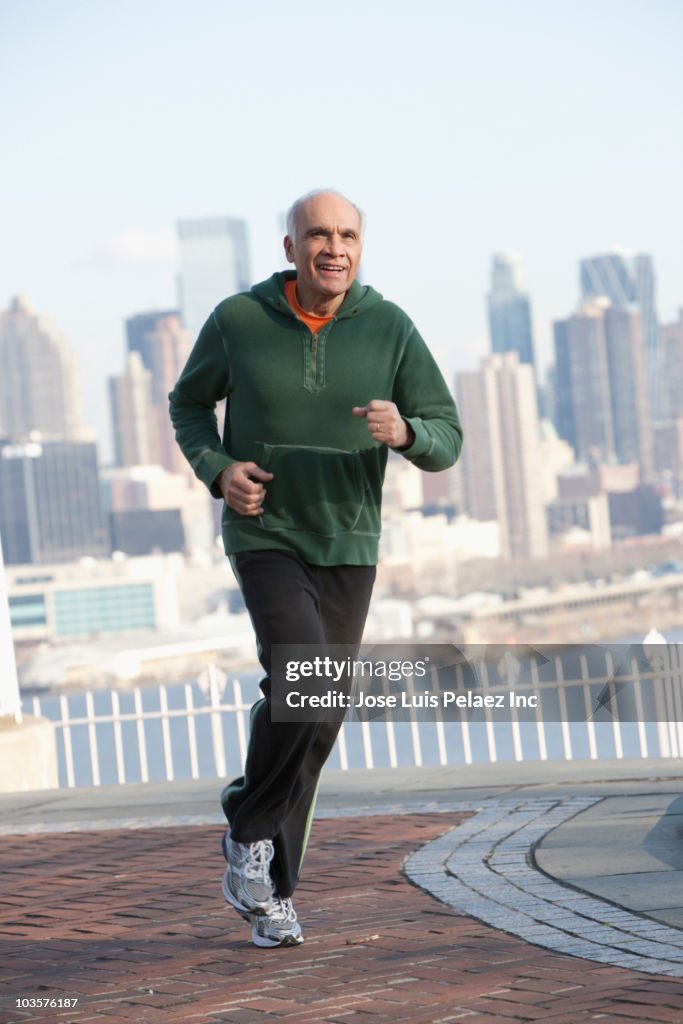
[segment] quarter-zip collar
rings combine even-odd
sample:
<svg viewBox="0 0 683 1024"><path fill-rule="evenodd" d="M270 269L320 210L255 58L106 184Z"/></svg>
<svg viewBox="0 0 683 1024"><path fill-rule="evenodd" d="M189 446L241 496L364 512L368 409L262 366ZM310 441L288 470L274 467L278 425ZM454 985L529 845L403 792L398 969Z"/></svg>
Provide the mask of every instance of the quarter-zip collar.
<svg viewBox="0 0 683 1024"><path fill-rule="evenodd" d="M287 302L284 291L284 281L296 279L296 271L282 271L274 274L268 279L253 286L251 290L252 294L261 301L283 315L294 319L298 319ZM382 301L382 295L371 287L362 285L357 281L353 281L345 296L343 303L335 315L333 320L341 320L356 316Z"/></svg>

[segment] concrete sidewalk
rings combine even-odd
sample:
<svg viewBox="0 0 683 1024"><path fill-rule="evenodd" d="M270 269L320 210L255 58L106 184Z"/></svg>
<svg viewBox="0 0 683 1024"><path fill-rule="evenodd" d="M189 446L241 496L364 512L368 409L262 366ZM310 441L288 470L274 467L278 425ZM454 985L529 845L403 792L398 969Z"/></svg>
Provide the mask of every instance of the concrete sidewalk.
<svg viewBox="0 0 683 1024"><path fill-rule="evenodd" d="M666 792L644 792L640 790L629 796L611 796L588 808L544 838L535 852L535 860L542 870L568 884L683 930L683 797Z"/></svg>
<svg viewBox="0 0 683 1024"><path fill-rule="evenodd" d="M2 1006L7 1021L236 1021L277 1020L358 1024L386 1021L465 1021L469 1024L541 1020L560 1024L683 1021L683 865L681 767L676 761L536 763L329 773L324 780L304 876L296 900L307 943L296 950L256 951L248 942L248 927L221 903L218 843L222 829L217 782L168 783L0 796L3 894L0 898ZM30 1006L30 999L63 1000L47 1009Z"/></svg>
<svg viewBox="0 0 683 1024"><path fill-rule="evenodd" d="M676 795L683 793L683 764L677 759L630 759L614 760L536 761L379 769L324 772L316 806L323 815L344 808L398 806L405 802L440 805L457 798L480 802L499 796L567 796L571 795L624 796L648 792ZM48 830L68 822L92 822L192 816L219 822L222 817L218 803L220 779L141 783L74 789L46 790L14 794L0 793L0 826L40 826Z"/></svg>

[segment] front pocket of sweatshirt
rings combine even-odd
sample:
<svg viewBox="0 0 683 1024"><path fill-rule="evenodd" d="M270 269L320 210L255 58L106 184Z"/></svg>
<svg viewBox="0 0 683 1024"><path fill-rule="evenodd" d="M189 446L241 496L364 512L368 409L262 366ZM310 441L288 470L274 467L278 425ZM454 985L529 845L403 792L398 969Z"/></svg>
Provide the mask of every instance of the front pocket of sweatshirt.
<svg viewBox="0 0 683 1024"><path fill-rule="evenodd" d="M287 445L273 445L262 443L263 453L258 462L262 468L273 473L273 479L266 483L266 494L261 522L264 529L311 532L323 536L333 536L353 530L361 515L365 501L367 481L362 454L356 450L351 452L330 448Z"/></svg>

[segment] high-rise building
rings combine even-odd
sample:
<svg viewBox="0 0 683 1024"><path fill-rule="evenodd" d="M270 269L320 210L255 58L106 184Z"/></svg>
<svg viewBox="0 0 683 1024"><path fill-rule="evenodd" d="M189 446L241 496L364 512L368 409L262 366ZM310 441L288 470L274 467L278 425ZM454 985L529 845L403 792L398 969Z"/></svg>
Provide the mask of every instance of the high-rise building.
<svg viewBox="0 0 683 1024"><path fill-rule="evenodd" d="M665 418L669 419L683 416L683 309L680 309L678 320L661 326L664 364L667 368L664 377L664 392L663 401Z"/></svg>
<svg viewBox="0 0 683 1024"><path fill-rule="evenodd" d="M483 361L479 370L459 373L456 378L456 395L462 421L467 425L467 442L460 460L462 476L464 508L468 515L479 520L497 520L500 528L501 555L505 558L543 558L547 553L547 525L540 481L540 435L533 366L520 363L516 351L491 356Z"/></svg>
<svg viewBox="0 0 683 1024"><path fill-rule="evenodd" d="M648 411L641 312L634 306L623 308L612 306L606 297L584 302L580 309L566 320L554 324L556 363L556 408L558 433L573 446L578 458L596 461L638 462L643 476L648 476L652 468L652 442Z"/></svg>
<svg viewBox="0 0 683 1024"><path fill-rule="evenodd" d="M24 444L5 444L0 446L0 529L6 564L44 564L69 561L85 556L102 557L110 553L109 536L102 509L99 485L96 444L89 442L32 441Z"/></svg>
<svg viewBox="0 0 683 1024"><path fill-rule="evenodd" d="M157 419L151 400L151 373L144 365L139 351L128 352L127 363L123 374L109 378L109 389L116 465L120 467L160 463Z"/></svg>
<svg viewBox="0 0 683 1024"><path fill-rule="evenodd" d="M510 253L498 253L493 256L492 264L491 287L487 297L491 346L492 353L518 352L520 363L534 364L534 350L529 296L524 288L521 276L518 256Z"/></svg>
<svg viewBox="0 0 683 1024"><path fill-rule="evenodd" d="M249 289L251 283L246 222L241 219L222 217L182 219L177 224L180 249L179 301L183 325L194 341L207 318L216 305L226 297Z"/></svg>
<svg viewBox="0 0 683 1024"><path fill-rule="evenodd" d="M647 383L645 369L645 354L641 312L637 309L622 309L611 306L604 309L604 321L615 457L621 463L638 462L642 478L650 477L653 468L652 433L647 401Z"/></svg>
<svg viewBox="0 0 683 1024"><path fill-rule="evenodd" d="M168 393L174 386L191 350L189 334L182 326L179 311L156 311L135 315L126 320L127 351L139 353L143 364L151 374L150 385L150 400L155 404L168 405Z"/></svg>
<svg viewBox="0 0 683 1024"><path fill-rule="evenodd" d="M680 309L678 320L661 326L663 357L666 372L663 376L663 410L664 418L653 426L653 458L655 470L659 473L672 473L676 482L676 490L679 497L683 489L683 309Z"/></svg>
<svg viewBox="0 0 683 1024"><path fill-rule="evenodd" d="M565 320L554 323L557 431L560 436L572 445L578 458L599 461L614 458L614 443L607 349L604 326L604 311L608 300L597 300L583 305L579 311Z"/></svg>
<svg viewBox="0 0 683 1024"><path fill-rule="evenodd" d="M0 313L0 437L18 440L26 439L33 431L39 431L45 438L77 439L83 436L80 396L76 369L73 357L63 341L46 322L31 310L25 301L14 297L8 311Z"/></svg>
<svg viewBox="0 0 683 1024"><path fill-rule="evenodd" d="M176 443L168 412L168 394L174 387L191 349L190 334L182 326L178 311L157 311L136 315L125 320L128 352L138 354L149 376L148 383L148 414L151 458L146 461L157 462L172 472L188 473L189 468ZM138 373L137 379L139 400L142 401L142 388ZM136 463L128 461L119 461L118 465L131 465Z"/></svg>
<svg viewBox="0 0 683 1024"><path fill-rule="evenodd" d="M680 498L683 493L683 414L653 425L653 456L654 468L657 473L668 473L672 474L675 485L676 496Z"/></svg>
<svg viewBox="0 0 683 1024"><path fill-rule="evenodd" d="M656 310L656 284L653 260L649 254L636 254L625 251L614 252L580 260L580 286L582 299L588 300L602 296L607 297L616 309L627 309L637 306L641 313L647 385L647 397L649 413L655 420L663 416L663 369L662 345Z"/></svg>

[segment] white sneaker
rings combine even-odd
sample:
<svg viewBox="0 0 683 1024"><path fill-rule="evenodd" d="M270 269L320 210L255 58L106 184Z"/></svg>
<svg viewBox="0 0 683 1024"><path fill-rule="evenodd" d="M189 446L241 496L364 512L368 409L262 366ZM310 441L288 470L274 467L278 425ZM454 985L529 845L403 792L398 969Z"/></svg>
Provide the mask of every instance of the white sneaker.
<svg viewBox="0 0 683 1024"><path fill-rule="evenodd" d="M222 883L222 890L224 897L242 916L267 914L273 905L273 883L270 877L269 869L274 853L273 843L268 839L248 844L241 844L231 839L227 831L222 838L222 851L228 864Z"/></svg>
<svg viewBox="0 0 683 1024"><path fill-rule="evenodd" d="M280 947L288 947L303 944L304 938L291 899L284 899L273 893L273 905L266 915L251 915L252 931L252 941L256 946L265 948Z"/></svg>

